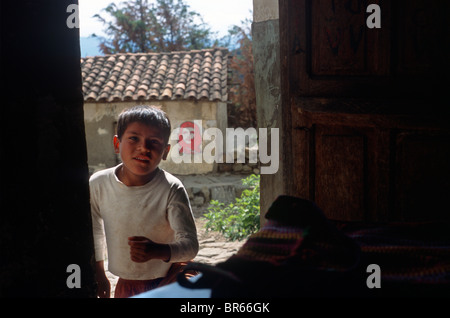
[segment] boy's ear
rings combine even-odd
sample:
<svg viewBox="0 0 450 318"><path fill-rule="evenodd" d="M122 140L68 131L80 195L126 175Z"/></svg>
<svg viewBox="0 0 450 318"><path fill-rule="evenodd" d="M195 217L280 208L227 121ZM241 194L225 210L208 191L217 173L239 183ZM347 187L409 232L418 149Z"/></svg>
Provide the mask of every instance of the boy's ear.
<svg viewBox="0 0 450 318"><path fill-rule="evenodd" d="M162 157L163 160L166 160L170 150L170 144L168 144L165 149Z"/></svg>
<svg viewBox="0 0 450 318"><path fill-rule="evenodd" d="M113 141L115 153L118 154L120 153L120 141L117 135L115 135Z"/></svg>

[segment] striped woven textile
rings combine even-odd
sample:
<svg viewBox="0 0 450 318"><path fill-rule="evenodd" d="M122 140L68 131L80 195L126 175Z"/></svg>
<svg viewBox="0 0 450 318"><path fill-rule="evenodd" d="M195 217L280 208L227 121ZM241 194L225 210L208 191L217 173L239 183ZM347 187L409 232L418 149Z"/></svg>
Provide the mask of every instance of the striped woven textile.
<svg viewBox="0 0 450 318"><path fill-rule="evenodd" d="M415 223L375 224L329 221L313 202L293 197L281 196L274 202L266 215L267 222L258 232L250 236L238 252L226 261L213 266L193 263L193 267L204 275L193 285L183 278L179 282L188 288L212 288L212 297L251 297L348 296L352 297L409 296L450 296L450 224L442 223ZM367 270L372 263L380 267L381 288L372 288L366 283L369 275Z"/></svg>
<svg viewBox="0 0 450 318"><path fill-rule="evenodd" d="M236 255L239 257L255 261L268 262L275 265L279 265L289 258L294 256L297 250L303 242L304 236L308 231L300 228L287 226L281 227L275 221L271 221L259 231L251 236L241 248Z"/></svg>
<svg viewBox="0 0 450 318"><path fill-rule="evenodd" d="M450 285L450 228L448 224L440 223L398 223L370 228L348 231L347 235L359 245L363 256L366 262L380 265L382 281L388 282L433 285Z"/></svg>

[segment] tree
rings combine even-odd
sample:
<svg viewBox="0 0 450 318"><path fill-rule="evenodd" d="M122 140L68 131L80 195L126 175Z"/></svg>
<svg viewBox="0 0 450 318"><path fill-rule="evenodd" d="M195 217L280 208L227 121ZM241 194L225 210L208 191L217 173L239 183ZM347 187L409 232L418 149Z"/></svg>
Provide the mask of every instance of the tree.
<svg viewBox="0 0 450 318"><path fill-rule="evenodd" d="M229 66L231 70L231 75L230 100L232 103L228 115L232 125L245 128L252 127L256 127L256 98L254 78L254 74L251 31L251 21L248 19L242 21L241 26L233 26L229 31L229 37L228 42L235 41L237 48L234 49Z"/></svg>
<svg viewBox="0 0 450 318"><path fill-rule="evenodd" d="M122 52L162 52L191 50L212 47L214 43L211 39L213 35L210 29L203 21L202 17L196 12L190 10L188 5L182 0L156 0L156 4L149 4L147 0L134 0L123 3L118 6L112 2L104 10L112 20L107 19L99 14L94 15L106 26L105 32L108 38L103 38L100 45L100 50L105 54L110 54Z"/></svg>

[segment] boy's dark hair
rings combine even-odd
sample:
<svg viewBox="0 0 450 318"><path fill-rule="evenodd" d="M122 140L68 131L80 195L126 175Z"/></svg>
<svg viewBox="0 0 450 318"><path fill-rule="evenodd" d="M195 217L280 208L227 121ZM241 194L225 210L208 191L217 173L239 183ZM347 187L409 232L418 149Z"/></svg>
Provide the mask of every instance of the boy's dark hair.
<svg viewBox="0 0 450 318"><path fill-rule="evenodd" d="M139 105L126 109L120 113L117 124L117 135L119 140L121 140L124 133L129 124L135 122L140 122L146 125L148 125L159 128L163 135L165 143L167 144L170 136L171 130L171 126L170 121L166 113L157 107L144 105Z"/></svg>

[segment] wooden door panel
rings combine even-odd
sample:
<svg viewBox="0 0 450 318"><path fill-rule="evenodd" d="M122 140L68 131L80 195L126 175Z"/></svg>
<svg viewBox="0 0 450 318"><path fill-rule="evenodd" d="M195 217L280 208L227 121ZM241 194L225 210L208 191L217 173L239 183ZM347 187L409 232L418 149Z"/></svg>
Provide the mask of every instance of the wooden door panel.
<svg viewBox="0 0 450 318"><path fill-rule="evenodd" d="M328 218L342 220L363 220L365 215L367 150L367 138L358 132L343 128L339 129L330 129L318 126L316 132L316 152L315 161L316 165L315 174L315 201L324 211Z"/></svg>

